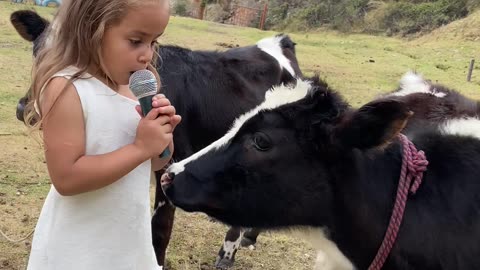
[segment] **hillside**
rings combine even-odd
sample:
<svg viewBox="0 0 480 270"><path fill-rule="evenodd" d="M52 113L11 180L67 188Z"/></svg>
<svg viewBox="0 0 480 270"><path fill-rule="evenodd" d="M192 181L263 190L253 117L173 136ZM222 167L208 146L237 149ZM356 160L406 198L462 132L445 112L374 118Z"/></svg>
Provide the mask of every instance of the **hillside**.
<svg viewBox="0 0 480 270"><path fill-rule="evenodd" d="M428 34L424 35L417 40L419 41L425 41L456 40L473 41L480 42L480 9L465 18L452 22L435 30Z"/></svg>

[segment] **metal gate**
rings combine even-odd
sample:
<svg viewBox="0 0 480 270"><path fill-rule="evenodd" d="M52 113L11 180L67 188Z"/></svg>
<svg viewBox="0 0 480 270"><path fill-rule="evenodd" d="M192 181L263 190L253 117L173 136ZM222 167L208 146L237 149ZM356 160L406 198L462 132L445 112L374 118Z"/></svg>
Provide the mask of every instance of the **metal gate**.
<svg viewBox="0 0 480 270"><path fill-rule="evenodd" d="M235 5L232 10L232 14L231 18L226 22L230 24L243 26L248 27L257 27L263 30L266 17L267 9L267 4L265 4L263 9L248 7L247 6Z"/></svg>

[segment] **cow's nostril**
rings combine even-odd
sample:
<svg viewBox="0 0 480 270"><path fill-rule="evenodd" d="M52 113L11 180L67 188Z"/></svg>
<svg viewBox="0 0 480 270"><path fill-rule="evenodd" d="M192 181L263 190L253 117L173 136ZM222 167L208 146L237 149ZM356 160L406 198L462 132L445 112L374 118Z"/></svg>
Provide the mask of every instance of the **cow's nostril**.
<svg viewBox="0 0 480 270"><path fill-rule="evenodd" d="M16 115L17 119L23 122L24 120L24 105L20 103L18 103L17 106L16 111Z"/></svg>
<svg viewBox="0 0 480 270"><path fill-rule="evenodd" d="M170 184L173 180L175 176L173 173L164 173L161 178L161 183L162 187L164 185Z"/></svg>

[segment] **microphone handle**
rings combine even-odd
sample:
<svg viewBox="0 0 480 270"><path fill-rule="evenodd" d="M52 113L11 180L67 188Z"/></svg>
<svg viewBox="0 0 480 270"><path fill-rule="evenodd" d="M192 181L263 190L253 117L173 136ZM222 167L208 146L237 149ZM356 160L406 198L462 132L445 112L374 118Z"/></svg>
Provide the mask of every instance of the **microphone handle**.
<svg viewBox="0 0 480 270"><path fill-rule="evenodd" d="M146 96L139 99L139 101L141 108L143 116L146 116L148 113L152 108L152 101L153 95L148 95L150 96ZM169 156L171 154L169 149L167 145L167 148L160 154L160 158L165 158Z"/></svg>

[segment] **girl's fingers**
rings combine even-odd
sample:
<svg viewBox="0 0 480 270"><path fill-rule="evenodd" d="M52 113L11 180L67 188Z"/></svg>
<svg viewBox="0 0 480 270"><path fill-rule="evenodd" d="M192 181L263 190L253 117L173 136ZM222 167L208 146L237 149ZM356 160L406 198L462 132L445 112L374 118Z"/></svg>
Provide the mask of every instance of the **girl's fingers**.
<svg viewBox="0 0 480 270"><path fill-rule="evenodd" d="M140 105L136 105L135 108L138 114L143 118L142 110L141 109Z"/></svg>
<svg viewBox="0 0 480 270"><path fill-rule="evenodd" d="M156 94L152 99L152 100L156 100L164 98L166 98L164 94Z"/></svg>
<svg viewBox="0 0 480 270"><path fill-rule="evenodd" d="M165 133L172 133L174 128L173 127L170 123L168 123L163 125L162 124L162 129L163 129Z"/></svg>
<svg viewBox="0 0 480 270"><path fill-rule="evenodd" d="M159 114L164 115L172 116L175 115L176 111L176 110L173 106L169 105L170 106L167 106L156 108L158 110Z"/></svg>
<svg viewBox="0 0 480 270"><path fill-rule="evenodd" d="M170 125L171 123L173 127L175 127L180 123L182 119L180 115L175 115L171 117L170 120Z"/></svg>
<svg viewBox="0 0 480 270"><path fill-rule="evenodd" d="M160 99L151 99L153 100L152 102L152 106L155 107L159 107L170 106L171 104L171 102L166 98L162 98Z"/></svg>
<svg viewBox="0 0 480 270"><path fill-rule="evenodd" d="M175 131L176 126L181 122L181 116L177 115L175 115L170 118L170 122L169 122L172 126L173 129L172 132L173 132L174 129Z"/></svg>
<svg viewBox="0 0 480 270"><path fill-rule="evenodd" d="M158 110L156 110L152 109L152 111L151 109L149 113L148 111L148 113L144 118L148 119L149 120L155 120L159 115L159 114Z"/></svg>
<svg viewBox="0 0 480 270"><path fill-rule="evenodd" d="M167 115L162 115L158 116L159 117L154 120L158 123L157 124L164 126L162 125L164 125L169 123L170 121L170 117Z"/></svg>

